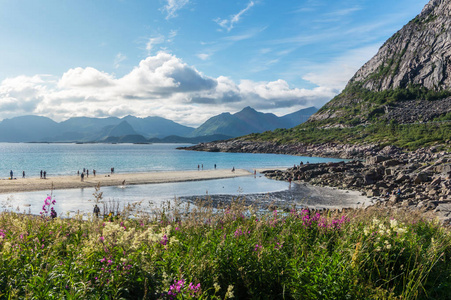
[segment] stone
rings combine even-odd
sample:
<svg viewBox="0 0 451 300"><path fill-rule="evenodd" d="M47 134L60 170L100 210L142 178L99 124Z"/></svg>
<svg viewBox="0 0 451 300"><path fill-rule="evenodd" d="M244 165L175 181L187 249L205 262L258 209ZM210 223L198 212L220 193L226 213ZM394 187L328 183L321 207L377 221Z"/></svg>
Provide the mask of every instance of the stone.
<svg viewBox="0 0 451 300"><path fill-rule="evenodd" d="M434 185L440 185L441 181L442 181L441 178L442 177L438 177L436 178L429 184Z"/></svg>
<svg viewBox="0 0 451 300"><path fill-rule="evenodd" d="M413 180L415 184L419 184L425 182L427 182L429 178L427 174L425 173L419 173L415 175Z"/></svg>
<svg viewBox="0 0 451 300"><path fill-rule="evenodd" d="M397 195L393 195L391 196L390 196L389 200L390 204L395 204L399 202L400 201L400 197Z"/></svg>
<svg viewBox="0 0 451 300"><path fill-rule="evenodd" d="M395 166L401 164L401 162L400 161L395 159L390 159L392 160L388 160L383 162L383 166L387 168L388 167Z"/></svg>
<svg viewBox="0 0 451 300"><path fill-rule="evenodd" d="M367 161L367 164L373 165L384 161L388 159L384 156L376 155L378 156L372 156L374 157L367 158L366 163Z"/></svg>

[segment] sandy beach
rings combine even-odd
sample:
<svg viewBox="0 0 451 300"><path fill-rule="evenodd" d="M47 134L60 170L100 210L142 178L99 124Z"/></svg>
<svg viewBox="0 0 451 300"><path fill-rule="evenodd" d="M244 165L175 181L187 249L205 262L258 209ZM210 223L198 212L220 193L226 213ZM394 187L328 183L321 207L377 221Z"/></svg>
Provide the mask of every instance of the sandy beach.
<svg viewBox="0 0 451 300"><path fill-rule="evenodd" d="M227 169L216 169L218 170L169 171L159 172L137 173L98 174L95 177L91 175L83 181L81 181L80 176L67 176L51 177L46 179L36 178L19 178L11 180L7 179L0 180L0 194L33 191L39 191L44 190L48 191L52 189L65 189L95 187L100 184L100 186L117 186L122 185L124 181L126 185L142 184L161 183L190 181L227 178L252 175L249 171L241 169L236 169L234 173Z"/></svg>

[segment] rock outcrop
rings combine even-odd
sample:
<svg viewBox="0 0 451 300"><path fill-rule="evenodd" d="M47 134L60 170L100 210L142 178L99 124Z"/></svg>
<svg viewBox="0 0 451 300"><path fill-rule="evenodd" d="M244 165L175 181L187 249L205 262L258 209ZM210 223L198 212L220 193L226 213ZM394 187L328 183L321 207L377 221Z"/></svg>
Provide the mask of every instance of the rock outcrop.
<svg viewBox="0 0 451 300"><path fill-rule="evenodd" d="M362 83L362 87L374 91L380 91L399 87L404 88L410 85L420 85L430 90L451 89L451 0L431 0L417 17L411 21L384 43L375 56L363 66L358 71L350 81L349 85L357 82Z"/></svg>
<svg viewBox="0 0 451 300"><path fill-rule="evenodd" d="M181 147L177 149L212 152L224 152L247 153L271 153L304 156L314 156L340 158L349 159L362 158L375 155L382 149L376 145L353 145L332 143L316 144L297 143L293 144L281 144L270 142L256 142L243 139L232 139L234 140L219 141L207 143L203 143L188 147ZM400 149L393 147L387 147L385 151L400 151Z"/></svg>
<svg viewBox="0 0 451 300"><path fill-rule="evenodd" d="M422 12L386 41L375 56L361 67L350 80L343 92L334 98L309 119L309 123L329 124L341 124L354 118L355 123L370 123L376 120L374 114L379 118L394 120L399 123L408 122L427 122L434 118L449 113L451 109L449 105L451 98L433 108L430 100L442 99L451 95L451 0L431 0L424 8ZM418 113L408 118L403 118L410 113L401 102L410 99L409 107L417 107L418 111L422 110L423 114ZM399 91L390 95L379 93L388 91ZM389 113L392 108L396 109L399 113L395 115Z"/></svg>
<svg viewBox="0 0 451 300"><path fill-rule="evenodd" d="M297 180L319 185L323 185L359 191L364 195L373 198L375 205L415 209L423 211L432 211L444 221L450 223L451 219L451 154L446 152L437 152L433 149L421 149L414 152L404 153L388 147L362 161L355 160L347 162L298 165L285 171L276 170L264 172L266 176L273 179L290 181Z"/></svg>

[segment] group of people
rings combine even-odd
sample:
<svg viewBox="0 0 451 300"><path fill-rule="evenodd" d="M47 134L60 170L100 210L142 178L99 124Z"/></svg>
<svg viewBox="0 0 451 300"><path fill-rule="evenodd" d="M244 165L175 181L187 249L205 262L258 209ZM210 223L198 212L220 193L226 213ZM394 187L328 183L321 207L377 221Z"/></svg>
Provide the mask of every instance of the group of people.
<svg viewBox="0 0 451 300"><path fill-rule="evenodd" d="M81 174L82 175L80 175L80 171L78 169L77 174L78 175L80 176L81 176L81 181L84 181L84 177L88 178L89 176L89 169L85 168L83 168L83 170ZM95 177L96 175L96 171L94 168L92 171L93 176Z"/></svg>
<svg viewBox="0 0 451 300"><path fill-rule="evenodd" d="M203 164L198 165L200 164L197 165L198 170L202 169L202 171L204 167ZM214 169L217 169L217 165L215 163L214 165Z"/></svg>
<svg viewBox="0 0 451 300"><path fill-rule="evenodd" d="M89 176L89 169L85 168L83 168L83 170L80 175L80 171L78 169L77 174L77 175L81 177L81 181L84 181L85 176L87 179ZM94 168L92 171L92 175L95 177L97 172ZM113 166L110 170L112 175L114 172L114 167Z"/></svg>
<svg viewBox="0 0 451 300"><path fill-rule="evenodd" d="M47 173L46 171L41 170L40 173L40 178L42 179L46 179ZM10 177L9 177L11 180L14 179L14 174L13 170L10 170ZM25 178L26 176L26 175L25 171L22 171L22 178Z"/></svg>

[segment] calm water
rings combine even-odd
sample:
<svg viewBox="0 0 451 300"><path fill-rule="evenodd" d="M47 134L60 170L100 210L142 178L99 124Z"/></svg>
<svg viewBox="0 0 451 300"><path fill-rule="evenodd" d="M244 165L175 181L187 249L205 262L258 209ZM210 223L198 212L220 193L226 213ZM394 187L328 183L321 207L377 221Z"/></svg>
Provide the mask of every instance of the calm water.
<svg viewBox="0 0 451 300"><path fill-rule="evenodd" d="M21 177L24 170L27 177L39 177L40 170L45 170L48 177L62 175L72 175L85 168L97 170L99 174L108 172L112 166L119 173L183 170L192 170L197 169L197 165L203 165L205 169L213 169L215 163L219 169L231 169L232 167L251 170L255 168L278 167L290 167L303 161L304 163L308 161L312 163L318 162L341 161L337 159L292 156L288 155L264 154L204 152L177 150L175 148L183 145L177 144L51 144L0 143L0 178L9 178L9 172L13 169L15 177Z"/></svg>
<svg viewBox="0 0 451 300"><path fill-rule="evenodd" d="M218 153L176 150L181 144L150 144L146 145L124 144L20 144L0 143L0 178L8 178L10 169L14 171L15 177L21 177L23 169L28 177L38 177L40 170L46 170L49 178L60 175L72 175L83 168L96 169L99 174L108 173L111 167L118 173L164 171L177 170L197 170L197 165L203 165L205 169L213 169L215 164L221 169L240 168L250 170L257 168L290 167L303 161L311 163L337 161L341 159L320 158L270 154ZM262 176L248 176L235 178L187 182L143 185L131 185L124 187L102 187L101 190L104 194L104 200L118 202L122 205L143 201L147 203L151 200L155 206L166 200L172 200L177 197L190 196L196 195L201 197L216 194L228 194L233 195L263 193L281 191L288 189L289 183L270 180ZM57 201L56 209L60 212L92 212L94 188L80 189L57 190L52 193ZM41 210L42 204L49 191L6 194L0 195L1 210L14 210L25 211L37 214Z"/></svg>

